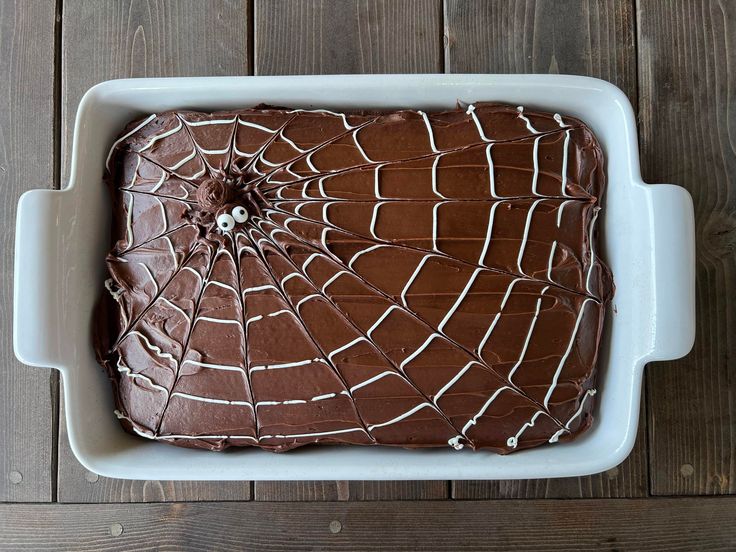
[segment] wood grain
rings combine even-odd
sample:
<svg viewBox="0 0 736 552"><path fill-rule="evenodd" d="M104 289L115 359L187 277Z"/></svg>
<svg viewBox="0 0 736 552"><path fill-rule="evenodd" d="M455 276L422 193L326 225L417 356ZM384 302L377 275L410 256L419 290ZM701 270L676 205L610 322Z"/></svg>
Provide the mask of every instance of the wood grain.
<svg viewBox="0 0 736 552"><path fill-rule="evenodd" d="M66 180L69 170L70 141L77 104L85 91L98 82L114 78L133 77L249 74L250 67L248 54L249 2L245 0L216 0L205 2L193 0L91 2L83 0L64 0L62 34L62 179ZM59 437L58 499L62 502L118 502L192 500L249 500L252 486L247 482L177 482L123 481L99 477L86 471L75 459L69 447L64 424L62 422Z"/></svg>
<svg viewBox="0 0 736 552"><path fill-rule="evenodd" d="M495 0L489 3L482 0L445 0L445 62L447 71L457 73L475 72L484 73L552 73L590 75L610 81L624 90L632 101L636 100L636 57L633 0Z"/></svg>
<svg viewBox="0 0 736 552"><path fill-rule="evenodd" d="M736 545L736 498L649 499L542 501L439 502L329 503L221 503L118 505L0 505L0 550L72 550L76 551L159 550L325 550L482 550L487 551L526 550L626 550L649 551L733 550Z"/></svg>
<svg viewBox="0 0 736 552"><path fill-rule="evenodd" d="M696 221L697 335L694 350L684 359L650 367L647 371L650 408L649 415L651 482L653 494L736 494L736 273L736 3L727 1L697 2L646 1L639 5L640 130L644 179L653 182L670 182L687 187L694 199Z"/></svg>
<svg viewBox="0 0 736 552"><path fill-rule="evenodd" d="M625 91L635 106L637 101L636 66L633 2L621 0L594 0L534 1L500 0L489 2L477 0L445 0L445 64L447 72L512 73L563 73L589 75L609 80ZM524 481L459 481L453 483L453 497L461 499L514 498L633 497L646 496L648 485L645 422L644 418L640 424L638 443L628 460L613 470L590 477Z"/></svg>
<svg viewBox="0 0 736 552"><path fill-rule="evenodd" d="M255 0L255 45L254 62L256 74L291 74L436 72L441 71L441 26L442 8L440 0L365 1L361 0ZM318 481L314 482L255 482L255 499L267 501L279 500L298 501L425 499L439 499L448 497L448 487L445 481L419 482L415 481L393 482L374 482Z"/></svg>
<svg viewBox="0 0 736 552"><path fill-rule="evenodd" d="M388 0L255 0L255 74L398 73L441 72L441 21L442 15L441 0L403 0L399 2Z"/></svg>
<svg viewBox="0 0 736 552"><path fill-rule="evenodd" d="M368 501L375 500L431 500L444 499L448 497L448 481L306 481L298 482L264 481L255 483L255 500L260 501L337 501L360 500Z"/></svg>
<svg viewBox="0 0 736 552"><path fill-rule="evenodd" d="M40 502L53 500L54 432L58 377L53 371L20 365L14 356L12 342L13 275L16 205L21 193L33 188L50 188L54 186L54 41L55 7L53 2L20 0L0 3L0 187L5 198L0 204L0 218L3 228L0 238L0 501L25 501Z"/></svg>

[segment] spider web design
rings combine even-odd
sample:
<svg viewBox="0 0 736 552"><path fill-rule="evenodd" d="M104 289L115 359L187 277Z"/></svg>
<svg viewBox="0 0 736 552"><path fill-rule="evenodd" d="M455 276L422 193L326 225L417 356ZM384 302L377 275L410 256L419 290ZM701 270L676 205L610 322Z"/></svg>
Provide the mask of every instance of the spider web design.
<svg viewBox="0 0 736 552"><path fill-rule="evenodd" d="M609 272L595 255L594 230L603 184L601 151L589 130L578 120L496 104L477 104L443 114L408 111L379 115L349 115L322 110L255 109L221 113L169 112L132 123L114 144L106 162L115 204L113 226L114 247L108 256L110 319L97 336L98 356L113 380L118 415L127 429L147 438L208 449L247 445L282 451L311 443L347 443L423 447L488 448L502 453L571 438L591 424L597 350L606 304L612 291ZM260 210L230 232L202 228L193 215L200 209L195 192L206 178L258 189Z"/></svg>

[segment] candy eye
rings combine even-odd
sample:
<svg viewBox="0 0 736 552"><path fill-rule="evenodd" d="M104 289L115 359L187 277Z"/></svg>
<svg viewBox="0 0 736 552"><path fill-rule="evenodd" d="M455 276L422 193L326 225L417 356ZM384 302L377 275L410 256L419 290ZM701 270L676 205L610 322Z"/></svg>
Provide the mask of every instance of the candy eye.
<svg viewBox="0 0 736 552"><path fill-rule="evenodd" d="M236 206L232 211L232 217L237 223L241 223L245 222L248 218L248 212L244 207L240 206Z"/></svg>
<svg viewBox="0 0 736 552"><path fill-rule="evenodd" d="M217 224L220 229L224 231L228 231L233 229L235 225L234 217L226 213L223 213L217 217Z"/></svg>

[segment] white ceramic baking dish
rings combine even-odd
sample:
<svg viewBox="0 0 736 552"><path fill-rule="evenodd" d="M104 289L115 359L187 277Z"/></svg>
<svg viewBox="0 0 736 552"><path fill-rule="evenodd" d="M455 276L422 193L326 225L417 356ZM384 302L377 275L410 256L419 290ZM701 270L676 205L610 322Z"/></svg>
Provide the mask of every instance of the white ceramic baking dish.
<svg viewBox="0 0 736 552"><path fill-rule="evenodd" d="M586 77L529 75L363 75L357 76L246 77L117 80L102 83L87 91L78 108L71 154L71 176L68 186L62 191L34 190L22 195L18 208L15 261L14 338L15 355L26 364L59 369L63 376L68 433L72 449L83 466L102 475L120 478L186 480L372 479L499 479L574 476L599 472L617 465L628 455L635 441L644 364L649 361L675 359L688 353L694 340L694 227L692 201L685 189L670 185L646 185L641 181L634 113L625 95L610 83ZM595 421L591 429L573 442L545 446L503 457L490 453L447 449L414 451L379 447L310 447L281 455L250 449L217 453L179 448L125 434L113 414L113 403L108 378L96 363L91 342L91 312L102 285L110 219L108 194L101 182L105 158L113 140L128 121L143 114L176 108L211 110L251 106L262 102L285 106L339 109L408 107L432 110L455 107L457 100L468 102L494 100L573 115L587 122L599 138L607 158L608 187L602 224L603 253L613 272L617 289L610 311L602 349Z"/></svg>

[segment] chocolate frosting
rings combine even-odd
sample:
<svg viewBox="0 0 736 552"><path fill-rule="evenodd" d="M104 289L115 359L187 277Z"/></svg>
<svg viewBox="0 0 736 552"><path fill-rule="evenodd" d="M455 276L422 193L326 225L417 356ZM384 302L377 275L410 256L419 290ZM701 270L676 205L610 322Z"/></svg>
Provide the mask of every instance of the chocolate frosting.
<svg viewBox="0 0 736 552"><path fill-rule="evenodd" d="M186 111L158 114L130 123L110 150L107 178L113 199L112 249L107 258L109 277L98 311L95 339L98 358L112 379L118 415L127 431L178 445L219 450L231 446L257 446L277 452L313 443L490 449L502 453L572 438L590 426L599 345L606 305L614 291L610 273L599 257L594 233L605 181L602 151L590 130L579 120L505 105L480 103L440 114L408 110L382 114L344 114L321 110L258 108L208 114Z"/></svg>

